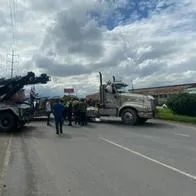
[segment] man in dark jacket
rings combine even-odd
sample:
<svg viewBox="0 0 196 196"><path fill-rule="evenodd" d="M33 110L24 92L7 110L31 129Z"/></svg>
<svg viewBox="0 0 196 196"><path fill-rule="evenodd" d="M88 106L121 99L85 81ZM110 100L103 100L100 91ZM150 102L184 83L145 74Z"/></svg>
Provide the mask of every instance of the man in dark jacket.
<svg viewBox="0 0 196 196"><path fill-rule="evenodd" d="M87 105L84 99L81 99L80 106L81 120L81 124L84 125L82 126L87 125L87 118L86 120L87 116L86 118L87 112Z"/></svg>
<svg viewBox="0 0 196 196"><path fill-rule="evenodd" d="M63 116L64 108L63 103L62 105L59 99L56 104L54 104L53 108L53 112L55 119L56 130L56 134L59 134L59 127L60 129L60 133L63 133L62 125L63 123Z"/></svg>

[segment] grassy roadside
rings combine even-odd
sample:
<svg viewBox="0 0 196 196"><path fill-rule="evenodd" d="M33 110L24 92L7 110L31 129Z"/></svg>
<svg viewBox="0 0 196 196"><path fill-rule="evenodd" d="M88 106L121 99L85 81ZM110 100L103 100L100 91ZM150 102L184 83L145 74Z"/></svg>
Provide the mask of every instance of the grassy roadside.
<svg viewBox="0 0 196 196"><path fill-rule="evenodd" d="M171 110L167 109L159 109L161 108L157 109L156 116L157 119L159 119L173 121L187 123L196 124L196 117L183 116L179 115L174 115Z"/></svg>

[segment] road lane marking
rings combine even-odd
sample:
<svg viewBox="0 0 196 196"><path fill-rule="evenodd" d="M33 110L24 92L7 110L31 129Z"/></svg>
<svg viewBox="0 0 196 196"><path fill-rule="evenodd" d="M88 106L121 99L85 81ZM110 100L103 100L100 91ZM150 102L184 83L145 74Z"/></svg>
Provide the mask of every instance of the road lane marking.
<svg viewBox="0 0 196 196"><path fill-rule="evenodd" d="M186 134L174 133L175 135L185 137L190 137L190 135Z"/></svg>
<svg viewBox="0 0 196 196"><path fill-rule="evenodd" d="M2 195L3 191L3 179L5 176L7 172L9 162L11 153L11 147L12 135L11 133L9 140L8 139L8 144L6 149L4 161L3 166L2 172L0 176L0 195Z"/></svg>
<svg viewBox="0 0 196 196"><path fill-rule="evenodd" d="M125 147L110 140L102 137L98 138L101 139L101 140L111 144L124 150L130 152L134 154L150 161L166 168L173 171L185 176L191 179L196 180L196 176L195 176L184 171L178 169L172 166L168 165L164 163L154 159L150 157L140 153L129 148Z"/></svg>

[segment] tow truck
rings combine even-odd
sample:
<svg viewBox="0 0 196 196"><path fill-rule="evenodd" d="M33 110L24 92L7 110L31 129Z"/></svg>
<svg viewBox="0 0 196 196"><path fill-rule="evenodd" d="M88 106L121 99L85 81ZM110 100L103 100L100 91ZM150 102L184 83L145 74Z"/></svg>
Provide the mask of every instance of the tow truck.
<svg viewBox="0 0 196 196"><path fill-rule="evenodd" d="M25 125L25 124L33 119L34 110L33 107L33 98L29 101L19 100L15 101L13 100L13 96L22 89L26 85L45 84L49 81L50 81L50 77L46 74L42 74L39 76L34 76L36 75L32 72L28 72L27 75L23 76L17 76L13 78L7 79L1 78L0 81L0 130L7 131L15 130L16 129Z"/></svg>

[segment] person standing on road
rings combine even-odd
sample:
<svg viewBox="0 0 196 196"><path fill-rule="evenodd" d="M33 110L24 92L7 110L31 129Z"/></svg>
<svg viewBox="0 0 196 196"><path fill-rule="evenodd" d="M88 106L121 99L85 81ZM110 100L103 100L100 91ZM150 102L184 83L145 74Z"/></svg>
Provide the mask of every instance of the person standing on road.
<svg viewBox="0 0 196 196"><path fill-rule="evenodd" d="M84 103L85 112L84 115L84 123L87 127L88 123L87 110L87 100L85 98Z"/></svg>
<svg viewBox="0 0 196 196"><path fill-rule="evenodd" d="M47 125L50 126L50 116L52 111L51 106L51 104L49 100L46 101L46 106L47 120Z"/></svg>
<svg viewBox="0 0 196 196"><path fill-rule="evenodd" d="M73 107L74 111L75 123L76 126L77 124L80 125L80 114L79 101L76 100L74 103Z"/></svg>
<svg viewBox="0 0 196 196"><path fill-rule="evenodd" d="M59 130L60 128L60 133L63 133L63 117L64 107L62 103L61 103L59 99L57 102L53 107L53 112L55 119L56 130L56 134L59 134Z"/></svg>
<svg viewBox="0 0 196 196"><path fill-rule="evenodd" d="M63 106L64 104L64 112L63 117L64 115L64 121L66 122L68 114L68 103L69 105L68 101L64 101Z"/></svg>
<svg viewBox="0 0 196 196"><path fill-rule="evenodd" d="M87 125L86 120L86 105L84 99L81 99L80 105L80 109L81 123L82 126Z"/></svg>
<svg viewBox="0 0 196 196"><path fill-rule="evenodd" d="M70 100L69 103L67 111L68 115L68 119L69 123L68 126L72 126L72 109L73 111L72 104L73 100Z"/></svg>

